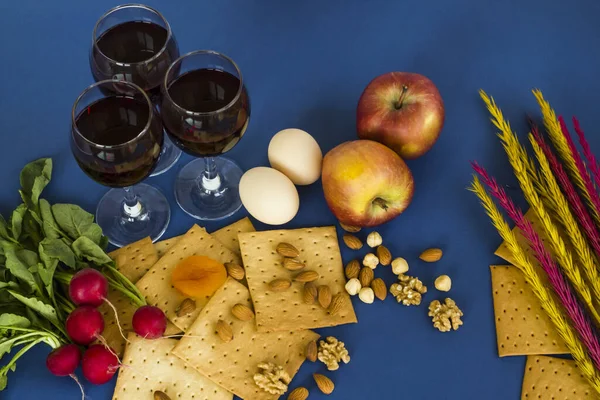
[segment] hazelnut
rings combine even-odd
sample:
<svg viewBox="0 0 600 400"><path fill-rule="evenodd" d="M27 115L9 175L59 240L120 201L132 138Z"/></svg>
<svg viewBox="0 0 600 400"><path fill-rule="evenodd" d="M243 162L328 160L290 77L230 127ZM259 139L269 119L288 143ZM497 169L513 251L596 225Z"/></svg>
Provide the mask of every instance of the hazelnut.
<svg viewBox="0 0 600 400"><path fill-rule="evenodd" d="M447 275L442 275L435 279L434 285L436 289L443 292L447 292L450 291L451 287L451 280L449 276Z"/></svg>
<svg viewBox="0 0 600 400"><path fill-rule="evenodd" d="M375 298L373 289L369 287L364 287L359 291L358 295L360 300L367 304L371 304L374 302L374 298Z"/></svg>
<svg viewBox="0 0 600 400"><path fill-rule="evenodd" d="M400 257L399 257L395 259L394 259L391 264L393 273L397 275L403 274L409 271L409 266L407 262L404 258Z"/></svg>
<svg viewBox="0 0 600 400"><path fill-rule="evenodd" d="M352 278L346 283L345 288L349 295L353 296L357 294L358 294L362 287L361 283L360 282L357 278Z"/></svg>
<svg viewBox="0 0 600 400"><path fill-rule="evenodd" d="M382 244L382 239L381 235L377 232L373 230L368 236L366 240L368 245L372 248L375 248Z"/></svg>
<svg viewBox="0 0 600 400"><path fill-rule="evenodd" d="M372 269L375 269L379 263L379 259L376 255L372 253L367 253L369 254L366 254L363 260L363 265Z"/></svg>

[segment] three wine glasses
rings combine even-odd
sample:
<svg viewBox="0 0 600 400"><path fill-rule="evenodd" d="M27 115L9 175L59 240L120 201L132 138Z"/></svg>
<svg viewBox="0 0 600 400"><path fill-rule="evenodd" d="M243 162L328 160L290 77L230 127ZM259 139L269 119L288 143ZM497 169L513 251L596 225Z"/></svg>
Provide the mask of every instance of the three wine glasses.
<svg viewBox="0 0 600 400"><path fill-rule="evenodd" d="M149 236L154 242L165 232L170 219L170 207L166 198L157 188L142 182L145 178L163 173L175 164L183 151L198 158L183 167L176 178L175 195L178 204L188 214L200 220L216 220L232 215L241 207L238 186L243 171L232 161L218 156L231 150L245 133L250 118L250 101L239 68L228 56L209 50L196 51L180 56L177 42L169 24L158 11L142 4L129 4L116 7L105 13L96 23L90 55L90 66L96 83L85 89L76 100L72 110L71 150L80 168L95 181L111 188L99 202L96 213L97 222L113 245L122 246Z"/></svg>

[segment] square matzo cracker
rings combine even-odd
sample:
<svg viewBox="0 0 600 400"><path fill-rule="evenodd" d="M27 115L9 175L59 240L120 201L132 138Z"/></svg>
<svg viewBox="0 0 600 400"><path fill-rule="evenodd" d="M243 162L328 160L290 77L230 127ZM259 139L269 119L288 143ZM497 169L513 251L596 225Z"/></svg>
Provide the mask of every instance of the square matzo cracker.
<svg viewBox="0 0 600 400"><path fill-rule="evenodd" d="M156 306L163 310L169 320L184 332L197 317L201 309L207 302L209 298L196 298L196 311L182 317L177 317L176 310L181 303L186 297L172 286L171 281L172 272L180 261L193 255L203 255L211 258L221 263L233 262L241 264L239 256L228 249L220 242L210 235L202 228L194 225L164 256L160 258L152 268L136 284L149 304Z"/></svg>
<svg viewBox="0 0 600 400"><path fill-rule="evenodd" d="M523 274L516 266L491 266L492 289L499 357L508 356L546 354L569 354L568 349L556 331L553 324L542 307L538 299L526 281Z"/></svg>
<svg viewBox="0 0 600 400"><path fill-rule="evenodd" d="M552 357L540 356L528 356L523 381L521 399L524 400L547 399L560 400L590 400L598 398L596 393L578 369L574 361Z"/></svg>
<svg viewBox="0 0 600 400"><path fill-rule="evenodd" d="M233 395L206 378L197 373L193 368L186 366L183 361L170 353L178 341L174 339L148 340L143 339L134 334L130 334L128 338L130 342L127 346L122 363L127 366L120 368L114 393L113 400L154 400L154 391L162 391L172 399L217 400L232 400Z"/></svg>
<svg viewBox="0 0 600 400"><path fill-rule="evenodd" d="M248 289L238 282L230 278L214 295L187 332L191 337L184 336L174 348L173 353L202 374L243 399L250 400L274 400L280 397L262 390L255 383L253 377L258 371L257 364L265 362L272 362L285 368L292 379L305 359L305 348L310 341L318 339L319 335L311 331L259 333L253 321L240 321L231 314L231 308L238 303L252 307ZM230 324L233 332L233 340L227 343L223 342L214 330L218 320L222 320Z"/></svg>
<svg viewBox="0 0 600 400"><path fill-rule="evenodd" d="M238 240L238 234L244 232L253 232L255 229L249 218L246 217L232 224L218 230L210 234L222 243L230 250L240 255L240 250ZM154 244L158 253L158 257L162 257L168 250L172 246L184 235L163 240Z"/></svg>
<svg viewBox="0 0 600 400"><path fill-rule="evenodd" d="M331 315L317 304L307 305L302 300L303 283L293 282L291 287L283 292L273 292L268 289L268 282L278 278L290 279L301 271L291 272L282 267L282 258L275 250L277 245L282 242L288 243L296 247L300 252L299 259L305 263L305 270L315 270L320 276L315 285L328 285L333 295L340 293L346 295L344 271L335 227L320 227L315 228L288 230L279 230L239 234L239 239L249 288L256 312L257 329L262 332L285 331L320 328L358 322L351 301L347 298L341 311L335 315Z"/></svg>
<svg viewBox="0 0 600 400"><path fill-rule="evenodd" d="M135 283L143 276L158 259L158 254L154 245L149 237L143 239L123 247L108 254L115 262L117 269L131 281Z"/></svg>

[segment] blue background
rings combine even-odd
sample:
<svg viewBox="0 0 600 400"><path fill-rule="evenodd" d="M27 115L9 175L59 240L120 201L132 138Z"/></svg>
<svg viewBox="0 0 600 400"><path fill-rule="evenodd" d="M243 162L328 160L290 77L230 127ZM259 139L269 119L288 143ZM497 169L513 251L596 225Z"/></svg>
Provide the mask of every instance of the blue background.
<svg viewBox="0 0 600 400"><path fill-rule="evenodd" d="M480 87L495 97L515 129L524 134L526 113L539 114L530 89L539 86L559 114L579 116L595 151L600 152L600 138L594 129L600 122L598 107L600 59L600 5L597 1L519 0L489 1L452 0L406 1L260 1L254 0L184 1L151 0L147 3L161 10L172 25L182 53L207 47L230 55L241 67L251 96L253 112L246 138L228 154L245 169L268 164L266 148L272 135L283 128L298 127L314 135L325 152L344 141L355 139L355 107L362 90L373 77L393 70L424 73L437 84L446 104L446 122L438 144L421 159L409 162L417 184L413 203L401 217L377 229L394 254L408 259L412 271L431 287L420 308L399 306L392 297L369 306L355 301L360 324L320 330L323 335L332 333L346 342L353 360L330 375L337 385L332 399L400 398L423 399L519 399L525 357L497 357L488 265L500 262L493 254L500 241L473 195L465 190L471 178L469 160L479 160L506 185L516 183L478 94ZM92 80L87 59L94 23L103 12L118 3L112 0L0 1L0 130L3 145L0 150L0 210L5 215L18 204L18 173L25 163L42 156L54 157L54 178L44 194L51 202L76 202L92 212L106 189L83 175L70 154L68 143L71 103ZM55 378L46 371L44 363L47 348L40 346L19 361L17 371L9 375L8 389L0 394L1 399L76 399L80 396L72 380ZM452 296L464 311L464 325L459 331L443 334L432 328L426 304L442 295L433 289L433 279L444 272L453 278ZM319 183L299 189L302 208L288 227L321 226L336 222L324 201ZM176 168L147 182L161 187L172 203L173 217L165 237L181 234L195 222L176 207L171 188L178 169L192 158L183 156ZM312 399L325 398L316 389L309 374L324 369L321 364L305 364L291 386L308 385ZM421 249L440 245L445 253L442 261L431 266L417 261ZM114 382L101 387L85 386L91 399L110 399ZM390 270L378 271L390 285L393 280ZM206 225L211 231L231 221ZM239 211L230 221L243 217L245 211ZM343 250L345 261L352 259L349 251Z"/></svg>

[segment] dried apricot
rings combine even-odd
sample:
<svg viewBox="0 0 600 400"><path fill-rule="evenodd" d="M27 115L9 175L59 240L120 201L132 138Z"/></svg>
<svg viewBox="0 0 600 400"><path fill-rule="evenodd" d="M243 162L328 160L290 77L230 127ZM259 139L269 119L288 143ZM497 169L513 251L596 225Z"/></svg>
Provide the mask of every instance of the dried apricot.
<svg viewBox="0 0 600 400"><path fill-rule="evenodd" d="M211 296L227 280L227 271L224 265L215 260L205 256L190 256L179 263L172 272L171 280L174 287L186 296L197 298Z"/></svg>

